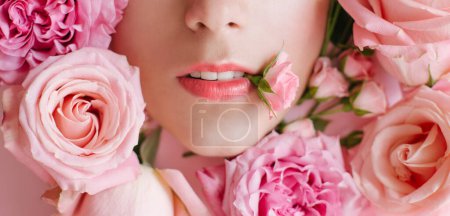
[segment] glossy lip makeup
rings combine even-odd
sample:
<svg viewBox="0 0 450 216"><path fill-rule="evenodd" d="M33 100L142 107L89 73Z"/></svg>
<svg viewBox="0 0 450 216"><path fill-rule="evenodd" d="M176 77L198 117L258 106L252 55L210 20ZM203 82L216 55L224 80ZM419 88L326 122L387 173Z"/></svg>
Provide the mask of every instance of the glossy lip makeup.
<svg viewBox="0 0 450 216"><path fill-rule="evenodd" d="M243 76L246 74L253 74L253 72L246 68L235 64L230 63L228 64L199 64L193 66L178 76L178 79L180 83L187 91L196 96L216 101L231 99L238 96L248 95L251 85L250 81Z"/></svg>

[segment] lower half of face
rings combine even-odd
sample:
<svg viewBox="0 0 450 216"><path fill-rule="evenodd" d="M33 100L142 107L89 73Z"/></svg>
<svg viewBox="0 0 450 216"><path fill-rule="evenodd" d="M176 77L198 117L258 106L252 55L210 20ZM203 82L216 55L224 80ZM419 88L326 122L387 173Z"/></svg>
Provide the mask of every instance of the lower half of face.
<svg viewBox="0 0 450 216"><path fill-rule="evenodd" d="M269 111L244 76L245 73L258 73L281 49L288 53L295 73L300 77L300 87L297 93L298 98L303 91L313 64L319 53L324 35L328 0L174 0L132 0L129 4L123 19L113 40L113 49L117 52L127 55L131 63L140 67L142 88L150 116L155 119L189 149L197 154L209 156L232 156L240 153L257 142L280 122L287 110L277 113L277 118L269 118Z"/></svg>

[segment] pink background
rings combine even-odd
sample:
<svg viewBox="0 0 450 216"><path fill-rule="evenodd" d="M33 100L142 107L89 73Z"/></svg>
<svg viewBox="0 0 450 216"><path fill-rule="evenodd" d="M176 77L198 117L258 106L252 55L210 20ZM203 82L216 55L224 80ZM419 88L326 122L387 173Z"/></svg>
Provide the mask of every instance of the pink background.
<svg viewBox="0 0 450 216"><path fill-rule="evenodd" d="M22 164L15 159L3 146L3 142L0 138L0 171L1 175L0 180L0 215L5 216L18 216L31 215L38 216L49 215L53 212L51 207L43 203L40 199L41 194L45 191L46 187L37 177Z"/></svg>

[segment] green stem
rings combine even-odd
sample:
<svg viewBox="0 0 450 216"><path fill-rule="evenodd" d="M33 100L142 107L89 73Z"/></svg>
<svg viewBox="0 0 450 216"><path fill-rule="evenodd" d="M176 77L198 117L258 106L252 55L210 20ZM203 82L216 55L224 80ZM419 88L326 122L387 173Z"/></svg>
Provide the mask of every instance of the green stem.
<svg viewBox="0 0 450 216"><path fill-rule="evenodd" d="M344 108L337 108L339 109L335 109L325 110L316 114L316 115L311 116L313 117L320 117L322 116L335 114L341 112L345 111L342 109Z"/></svg>
<svg viewBox="0 0 450 216"><path fill-rule="evenodd" d="M332 0L330 4L330 9L329 9L327 25L326 32L326 36L324 40L323 46L321 52L321 56L326 56L327 54L328 46L334 33L334 32L339 15L342 8L341 8L340 4L337 3L336 0Z"/></svg>

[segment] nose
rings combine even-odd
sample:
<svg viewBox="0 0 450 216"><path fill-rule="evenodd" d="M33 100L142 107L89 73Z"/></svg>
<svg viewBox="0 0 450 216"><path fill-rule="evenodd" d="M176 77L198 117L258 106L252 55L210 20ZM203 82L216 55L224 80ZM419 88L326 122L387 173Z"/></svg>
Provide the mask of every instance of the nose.
<svg viewBox="0 0 450 216"><path fill-rule="evenodd" d="M244 4L242 3L246 0L192 0L192 2L189 6L186 12L185 17L185 21L188 28L195 32L205 31L218 32L226 30L240 29L244 26L245 20Z"/></svg>

